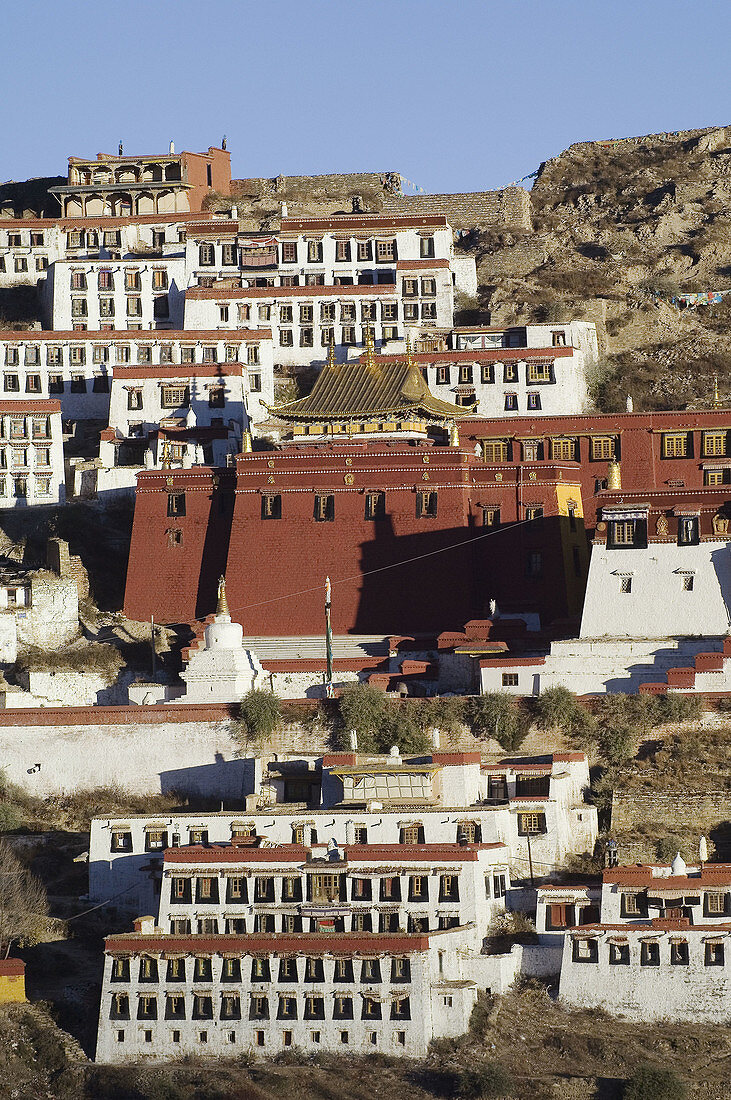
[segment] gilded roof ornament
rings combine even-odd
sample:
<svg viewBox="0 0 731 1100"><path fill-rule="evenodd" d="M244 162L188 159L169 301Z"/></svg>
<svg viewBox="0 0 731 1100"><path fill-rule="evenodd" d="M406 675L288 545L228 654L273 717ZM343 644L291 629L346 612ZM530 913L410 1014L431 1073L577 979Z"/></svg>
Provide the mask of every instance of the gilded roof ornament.
<svg viewBox="0 0 731 1100"><path fill-rule="evenodd" d="M219 615L229 615L229 610L227 602L225 582L225 577L222 575L219 579L218 588L216 614Z"/></svg>

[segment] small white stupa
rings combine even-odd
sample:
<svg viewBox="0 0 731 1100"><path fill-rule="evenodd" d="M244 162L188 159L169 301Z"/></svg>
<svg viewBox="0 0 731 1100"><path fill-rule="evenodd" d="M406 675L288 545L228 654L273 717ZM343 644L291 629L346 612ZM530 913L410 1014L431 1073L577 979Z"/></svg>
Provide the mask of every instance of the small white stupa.
<svg viewBox="0 0 731 1100"><path fill-rule="evenodd" d="M670 870L671 876L684 876L687 872L687 866L685 861L678 850L672 862Z"/></svg>
<svg viewBox="0 0 731 1100"><path fill-rule="evenodd" d="M219 581L216 615L204 630L204 645L202 649L192 651L186 668L180 675L186 685L185 695L176 702L234 702L262 683L265 675L259 660L253 652L243 647L243 627L231 619L226 599L225 578L221 577Z"/></svg>

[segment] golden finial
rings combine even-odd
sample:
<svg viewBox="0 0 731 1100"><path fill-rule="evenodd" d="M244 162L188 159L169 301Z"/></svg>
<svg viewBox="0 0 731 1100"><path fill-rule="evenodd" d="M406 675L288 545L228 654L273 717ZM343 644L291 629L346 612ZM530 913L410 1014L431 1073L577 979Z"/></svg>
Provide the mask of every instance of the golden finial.
<svg viewBox="0 0 731 1100"><path fill-rule="evenodd" d="M406 365L411 368L415 363L414 357L413 357L411 341L409 332L406 336Z"/></svg>
<svg viewBox="0 0 731 1100"><path fill-rule="evenodd" d="M714 373L713 400L712 407L716 409L721 407L722 403L719 396L718 383L718 377L717 373Z"/></svg>
<svg viewBox="0 0 731 1100"><path fill-rule="evenodd" d="M253 449L252 439L250 429L249 431L248 427L244 434L243 443L243 453L251 453Z"/></svg>
<svg viewBox="0 0 731 1100"><path fill-rule="evenodd" d="M621 466L616 457L612 457L608 463L607 474L607 489L616 491L622 489L621 474Z"/></svg>
<svg viewBox="0 0 731 1100"><path fill-rule="evenodd" d="M330 341L328 347L326 367L332 370L337 368L334 337Z"/></svg>
<svg viewBox="0 0 731 1100"><path fill-rule="evenodd" d="M163 438L162 443L162 469L170 469L171 467L169 444L169 440L167 438Z"/></svg>
<svg viewBox="0 0 731 1100"><path fill-rule="evenodd" d="M456 421L453 421L451 425L450 432L450 445L454 447L459 447L460 443L458 428Z"/></svg>
<svg viewBox="0 0 731 1100"><path fill-rule="evenodd" d="M229 615L229 610L226 597L225 578L223 575L219 578L218 589L216 615Z"/></svg>
<svg viewBox="0 0 731 1100"><path fill-rule="evenodd" d="M370 325L366 325L364 336L365 346L365 357L367 370L377 371L378 366L375 360L375 345L373 331Z"/></svg>

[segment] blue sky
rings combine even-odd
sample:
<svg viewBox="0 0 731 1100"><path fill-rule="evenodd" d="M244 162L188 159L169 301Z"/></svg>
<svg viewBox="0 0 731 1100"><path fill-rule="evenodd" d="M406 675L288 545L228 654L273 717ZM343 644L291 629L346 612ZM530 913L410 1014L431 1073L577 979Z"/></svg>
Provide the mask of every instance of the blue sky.
<svg viewBox="0 0 731 1100"><path fill-rule="evenodd" d="M726 0L612 0L284 0L21 0L3 8L3 62L0 68L1 180L66 173L66 157L115 150L122 139L129 154L163 152L172 138L178 149L203 149L227 135L234 177L348 171L399 171L429 192L498 188L535 170L541 161L575 141L720 124L731 121L728 56L731 6Z"/></svg>

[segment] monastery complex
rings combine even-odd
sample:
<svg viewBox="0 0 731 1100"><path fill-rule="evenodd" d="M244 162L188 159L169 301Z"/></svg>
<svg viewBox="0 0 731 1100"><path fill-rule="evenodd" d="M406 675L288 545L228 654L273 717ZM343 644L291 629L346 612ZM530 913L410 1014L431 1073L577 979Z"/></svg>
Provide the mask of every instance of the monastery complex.
<svg viewBox="0 0 731 1100"><path fill-rule="evenodd" d="M0 686L0 741L6 778L39 798L120 783L140 798L176 792L182 809L98 816L91 823L86 904L108 915L95 1057L105 1063L272 1056L291 1049L425 1058L432 1040L464 1035L475 1005L526 977L555 982L560 1002L628 1017L728 1023L731 1010L731 870L718 853L633 865L624 862L600 818L587 746L545 745L542 752L493 751L504 731L459 745L432 727L421 750L359 744L356 729L327 746L312 725L312 745L236 741L239 706L250 693L271 693L309 715L361 684L393 705L449 697L507 701L510 715L558 688L595 703L605 695L726 698L731 691L731 413L716 396L708 408L639 412L596 413L590 382L604 349L594 320L496 325L459 323L479 290L472 233L529 219L529 198L519 187L473 196L404 196L398 173L340 178L348 199L304 215L279 181L234 181L225 142L204 152L69 157L67 181L50 189L38 209L17 208L0 187L0 303L35 295L37 317L0 330L0 509L36 512L82 503L101 521L115 508L133 509L123 606L112 625L153 643L150 673L122 668L111 685L90 669L26 669ZM29 646L48 655L80 643L89 585L82 559L54 535L42 570L17 557L0 563L0 662L9 673ZM23 964L11 959L0 972L0 999L23 1000ZM174 637L175 661L154 664L156 628ZM533 921L531 937L495 942L516 915ZM583 860L604 863L601 877L572 872ZM269 200L266 210L246 198L255 184Z"/></svg>

